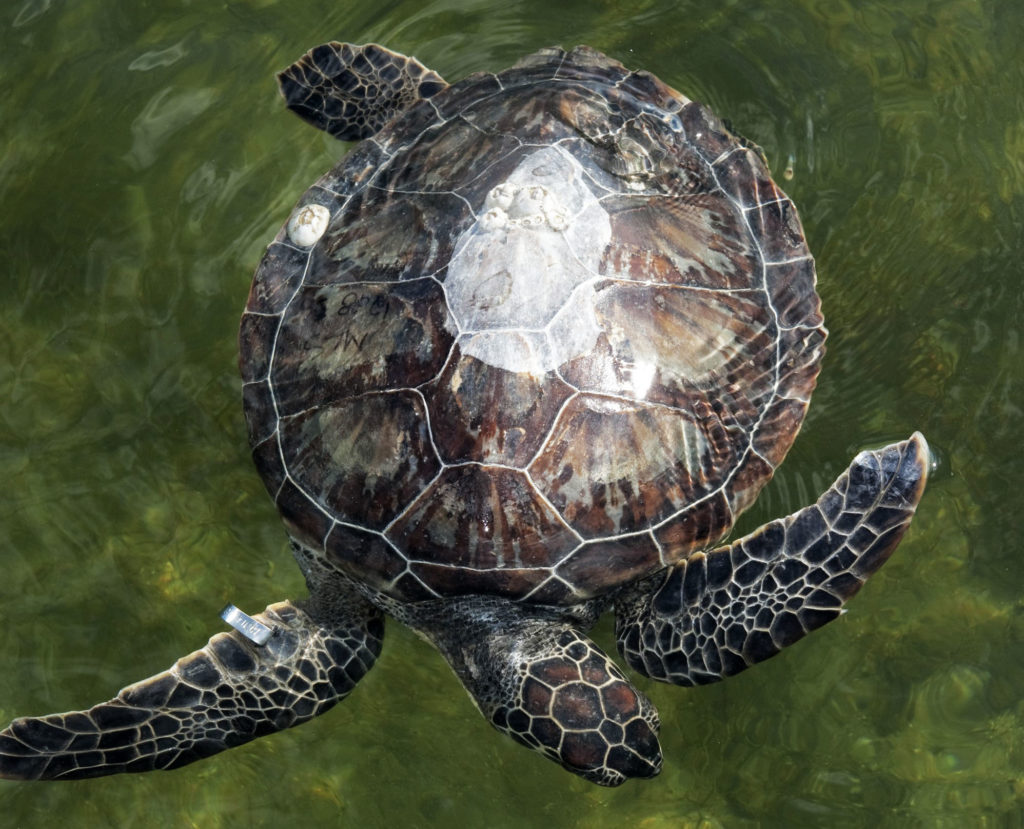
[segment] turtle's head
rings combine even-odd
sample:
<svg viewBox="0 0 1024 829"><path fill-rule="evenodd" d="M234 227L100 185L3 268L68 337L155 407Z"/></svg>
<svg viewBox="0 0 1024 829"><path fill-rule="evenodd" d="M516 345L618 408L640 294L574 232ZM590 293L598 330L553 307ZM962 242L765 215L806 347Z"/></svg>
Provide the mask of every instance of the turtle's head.
<svg viewBox="0 0 1024 829"><path fill-rule="evenodd" d="M590 641L572 629L558 637L565 650L560 654L529 664L520 691L518 708L506 714L504 728L518 741L540 750L580 776L600 785L613 786L632 778L650 778L660 773L662 758L658 738L659 718L653 704L625 678L611 660Z"/></svg>
<svg viewBox="0 0 1024 829"><path fill-rule="evenodd" d="M444 655L485 717L500 731L592 782L613 787L631 778L650 778L660 773L662 758L658 739L659 717L652 703L630 683L606 653L566 620L545 619L507 601L476 597L447 603L443 624L419 621L412 626L420 628Z"/></svg>

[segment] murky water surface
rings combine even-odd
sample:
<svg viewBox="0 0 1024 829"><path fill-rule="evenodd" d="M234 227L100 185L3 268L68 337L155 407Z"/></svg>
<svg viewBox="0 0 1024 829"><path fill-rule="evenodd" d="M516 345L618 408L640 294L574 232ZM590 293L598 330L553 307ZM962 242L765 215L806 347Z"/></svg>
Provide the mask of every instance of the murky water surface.
<svg viewBox="0 0 1024 829"><path fill-rule="evenodd" d="M850 614L772 661L716 686L691 691L642 682L662 713L666 766L660 778L611 791L589 786L491 732L440 658L406 630L391 625L383 657L352 697L321 720L172 773L49 785L0 785L6 825L44 826L61 814L78 826L711 826L1020 825L1024 795L1024 569L1020 565L1024 510L1022 322L1024 311L1024 9L1017 0L802 0L624 3L444 0L436 2L174 2L15 0L0 11L0 480L0 718L81 707L166 666L220 628L217 611L228 600L250 609L303 591L278 521L248 458L235 365L237 321L257 259L302 191L346 150L285 112L272 74L323 39L375 40L415 55L449 79L500 68L542 45L589 43L705 102L762 146L799 207L814 251L831 339L811 413L791 455L742 526L748 528L809 503L859 449L923 429L940 461L911 533L891 562L852 603Z"/></svg>

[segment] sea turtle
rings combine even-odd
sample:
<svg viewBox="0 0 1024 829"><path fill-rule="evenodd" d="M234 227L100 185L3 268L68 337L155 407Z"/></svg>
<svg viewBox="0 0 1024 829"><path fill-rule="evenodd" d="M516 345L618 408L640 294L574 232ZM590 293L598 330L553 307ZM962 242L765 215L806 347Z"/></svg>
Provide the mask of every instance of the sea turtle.
<svg viewBox="0 0 1024 829"><path fill-rule="evenodd" d="M815 504L716 548L791 447L815 384L825 336L812 262L793 203L774 185L762 157L707 110L646 72L633 72L591 48L541 50L499 74L477 74L451 86L417 61L378 46L331 43L313 49L278 77L290 109L356 148L305 193L256 271L240 333L245 412L255 462L280 512L311 595L272 605L254 619L232 610L239 630L216 634L205 647L87 711L16 720L0 735L0 774L17 778L68 778L172 768L318 716L350 693L381 651L385 613L412 627L439 649L491 725L587 779L606 786L659 773L658 715L650 702L586 633L604 610L614 610L618 648L633 670L678 685L711 683L765 659L833 618L897 545L923 492L929 460L922 435L859 456Z"/></svg>

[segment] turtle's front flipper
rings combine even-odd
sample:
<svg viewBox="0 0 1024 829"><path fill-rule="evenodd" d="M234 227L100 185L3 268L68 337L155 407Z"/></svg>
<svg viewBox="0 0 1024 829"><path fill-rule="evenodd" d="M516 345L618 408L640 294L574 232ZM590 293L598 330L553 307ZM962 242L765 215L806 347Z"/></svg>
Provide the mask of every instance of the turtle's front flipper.
<svg viewBox="0 0 1024 829"><path fill-rule="evenodd" d="M708 684L738 672L769 657L841 614L843 605L888 558L908 526L925 487L929 462L928 447L922 435L916 433L908 440L874 452L862 452L817 503L786 518L769 523L747 537L705 555L700 553L635 586L616 603L619 650L634 668L654 678L680 685Z"/></svg>
<svg viewBox="0 0 1024 829"><path fill-rule="evenodd" d="M308 122L343 141L361 140L374 134L398 114L422 99L429 98L447 86L442 78L415 59L391 51L376 44L359 45L331 42L316 47L278 75L279 85L288 107Z"/></svg>
<svg viewBox="0 0 1024 829"><path fill-rule="evenodd" d="M347 695L375 661L382 644L383 620L378 611L359 601L324 618L318 613L312 615L305 605L285 601L270 606L255 618L276 631L264 646L257 646L237 632L216 634L204 648L179 660L171 669L123 689L116 698L85 711L18 719L0 734L0 777L15 779L71 779L178 767L272 732L298 725L324 712Z"/></svg>

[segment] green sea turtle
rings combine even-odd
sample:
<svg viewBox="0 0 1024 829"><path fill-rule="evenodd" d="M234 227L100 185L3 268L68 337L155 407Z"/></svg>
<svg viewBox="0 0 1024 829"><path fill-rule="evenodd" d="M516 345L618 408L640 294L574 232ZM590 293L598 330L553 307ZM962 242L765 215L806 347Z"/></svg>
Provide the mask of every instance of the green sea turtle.
<svg viewBox="0 0 1024 829"><path fill-rule="evenodd" d="M808 407L825 340L813 265L794 206L773 182L761 158L708 111L646 72L633 72L590 48L541 50L500 74L477 74L451 86L416 61L375 45L328 44L315 48L279 76L288 106L314 125L358 146L304 194L257 269L240 332L245 411L255 462L282 516L311 595L272 605L254 619L231 609L234 632L216 634L205 647L89 710L16 720L0 735L0 775L17 778L69 778L173 768L317 716L348 695L380 654L386 613L413 628L438 647L491 725L587 779L606 786L657 774L662 763L656 709L586 633L604 610L615 611L618 648L633 670L679 686L714 682L765 659L831 619L890 554L910 522L925 483L929 453L921 435L859 456L815 504L716 548L788 452Z"/></svg>

